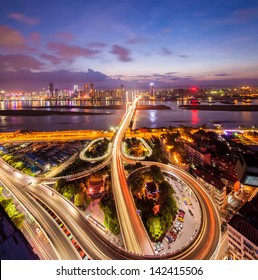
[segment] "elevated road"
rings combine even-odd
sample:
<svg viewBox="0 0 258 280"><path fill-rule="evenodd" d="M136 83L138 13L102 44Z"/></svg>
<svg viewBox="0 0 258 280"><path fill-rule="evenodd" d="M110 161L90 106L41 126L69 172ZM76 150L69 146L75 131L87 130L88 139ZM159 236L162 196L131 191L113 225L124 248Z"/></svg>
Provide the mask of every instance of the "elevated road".
<svg viewBox="0 0 258 280"><path fill-rule="evenodd" d="M160 163L154 162L150 162L142 161L141 163L146 166L156 165L160 167L163 172L169 173L181 180L190 187L197 197L200 204L202 217L200 232L190 245L190 246L181 252L177 252L174 256L170 256L170 258L175 259L203 260L211 259L215 259L220 241L221 237L220 224L220 219L218 211L216 206L210 198L204 187L192 176L183 170L177 167ZM133 161L123 158L128 162L133 163Z"/></svg>
<svg viewBox="0 0 258 280"><path fill-rule="evenodd" d="M219 240L220 240L220 228L219 217L215 206L200 183L187 173L177 168L159 163L143 162L144 165L156 164L164 171L171 173L179 178L192 188L199 200L202 211L202 225L198 236L184 251L162 256L154 256L151 243L140 218L137 214L135 206L129 189L128 188L124 171L123 160L130 161L123 157L121 151L121 143L123 139L125 131L129 124L133 115L137 101L136 99L125 115L113 139L113 144L112 157L108 157L104 162L92 170L73 175L66 178L68 180L73 180L86 176L95 170L99 170L111 161L113 191L119 220L126 251L107 241L104 235L90 225L77 208L57 193L52 194L52 190L40 183L53 183L58 178L32 178L22 173L18 172L1 160L0 161L1 170L0 173L3 180L10 190L42 226L51 240L61 259L79 259L78 254L71 245L65 235L50 216L45 211L28 193L28 191L40 199L63 220L72 234L77 238L80 245L88 254L93 259L208 259L213 258L216 253Z"/></svg>
<svg viewBox="0 0 258 280"><path fill-rule="evenodd" d="M125 131L129 125L134 112L135 107L138 101L136 98L132 105L127 112L122 121L114 137L113 142L113 148L111 164L112 183L113 193L116 205L117 213L119 221L125 248L129 251L137 254L150 255L154 253L150 240L142 222L137 212L129 189L127 183L124 171L124 167L122 161L122 156L121 146L122 140L124 136Z"/></svg>

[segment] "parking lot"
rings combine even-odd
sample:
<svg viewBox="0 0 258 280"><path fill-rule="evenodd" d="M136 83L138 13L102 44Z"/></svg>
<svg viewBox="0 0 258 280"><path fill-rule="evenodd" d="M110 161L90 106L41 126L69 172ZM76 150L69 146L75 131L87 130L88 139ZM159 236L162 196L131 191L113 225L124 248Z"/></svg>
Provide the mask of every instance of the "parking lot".
<svg viewBox="0 0 258 280"><path fill-rule="evenodd" d="M163 254L172 253L176 251L181 250L186 246L193 241L199 229L201 221L201 211L199 203L195 195L190 188L183 183L176 179L171 176L166 178L175 190L175 196L178 202L179 211L173 223L173 224L167 232L166 235L162 241L153 245L154 250L156 254Z"/></svg>

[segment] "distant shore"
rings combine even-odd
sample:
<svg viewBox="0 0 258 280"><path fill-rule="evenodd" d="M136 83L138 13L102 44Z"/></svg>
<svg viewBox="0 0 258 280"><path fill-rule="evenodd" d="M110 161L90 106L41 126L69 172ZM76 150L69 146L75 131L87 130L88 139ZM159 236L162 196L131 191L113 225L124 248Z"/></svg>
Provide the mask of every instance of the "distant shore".
<svg viewBox="0 0 258 280"><path fill-rule="evenodd" d="M136 110L171 110L171 107L164 105L137 105L136 108Z"/></svg>
<svg viewBox="0 0 258 280"><path fill-rule="evenodd" d="M198 105L181 105L178 107L182 109L193 110L200 110L217 111L258 111L258 105L236 105L232 104L222 105L202 105L196 104Z"/></svg>
<svg viewBox="0 0 258 280"><path fill-rule="evenodd" d="M28 106L24 108L28 108L33 109L33 108L50 109L56 108L67 109L71 109L75 108L84 109L101 109L118 110L125 109L125 105L109 105L103 106L105 105L98 106L94 105L82 106L72 106L74 105L69 106L65 105L66 106Z"/></svg>
<svg viewBox="0 0 258 280"><path fill-rule="evenodd" d="M67 109L77 108L84 109L97 109L120 110L125 109L125 105L109 105L103 106L105 105L97 106L93 105L83 106L76 106L70 105L72 106L37 106L25 107L27 108L34 109L32 108L48 109L58 108ZM164 105L137 105L136 108L136 110L171 110L171 107Z"/></svg>
<svg viewBox="0 0 258 280"><path fill-rule="evenodd" d="M106 112L101 113L89 112L78 112L60 111L55 111L37 110L0 110L0 115L3 116L38 116L57 115L110 115L114 113Z"/></svg>

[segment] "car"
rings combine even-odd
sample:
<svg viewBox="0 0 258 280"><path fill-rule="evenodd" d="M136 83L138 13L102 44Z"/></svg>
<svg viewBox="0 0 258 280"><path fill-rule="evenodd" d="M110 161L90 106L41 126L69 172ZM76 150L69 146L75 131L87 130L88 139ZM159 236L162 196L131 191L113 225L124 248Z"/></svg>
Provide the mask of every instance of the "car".
<svg viewBox="0 0 258 280"><path fill-rule="evenodd" d="M178 220L183 223L184 221L183 217L180 217L179 215Z"/></svg>
<svg viewBox="0 0 258 280"><path fill-rule="evenodd" d="M181 212L185 214L185 211L183 209L179 209L179 212Z"/></svg>
<svg viewBox="0 0 258 280"><path fill-rule="evenodd" d="M166 239L164 240L170 243L172 243L172 240L170 235L167 235L167 237L166 235L164 239Z"/></svg>
<svg viewBox="0 0 258 280"><path fill-rule="evenodd" d="M186 200L189 205L192 205L192 202L191 201L187 196Z"/></svg>
<svg viewBox="0 0 258 280"><path fill-rule="evenodd" d="M38 226L36 229L36 233L39 234L41 233L41 230Z"/></svg>
<svg viewBox="0 0 258 280"><path fill-rule="evenodd" d="M188 209L189 212L192 217L193 215L193 211L192 213L191 209Z"/></svg>
<svg viewBox="0 0 258 280"><path fill-rule="evenodd" d="M161 251L161 248L159 244L157 242L155 245L156 250L159 252Z"/></svg>
<svg viewBox="0 0 258 280"><path fill-rule="evenodd" d="M180 221L176 221L174 224L174 227L179 231L181 231L183 227L183 225Z"/></svg>
<svg viewBox="0 0 258 280"><path fill-rule="evenodd" d="M185 214L181 212L179 212L178 215L180 217L184 217Z"/></svg>
<svg viewBox="0 0 258 280"><path fill-rule="evenodd" d="M175 241L177 237L177 235L172 229L170 232L171 235L174 239Z"/></svg>
<svg viewBox="0 0 258 280"><path fill-rule="evenodd" d="M172 239L171 236L168 236L169 243L172 243Z"/></svg>
<svg viewBox="0 0 258 280"><path fill-rule="evenodd" d="M162 243L160 242L158 242L159 247L160 245L161 250L164 250L164 247Z"/></svg>

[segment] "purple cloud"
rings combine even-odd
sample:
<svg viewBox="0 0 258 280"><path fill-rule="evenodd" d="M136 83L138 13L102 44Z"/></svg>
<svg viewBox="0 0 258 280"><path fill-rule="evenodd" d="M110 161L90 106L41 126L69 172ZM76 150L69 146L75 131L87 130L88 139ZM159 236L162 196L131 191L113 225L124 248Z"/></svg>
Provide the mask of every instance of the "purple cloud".
<svg viewBox="0 0 258 280"><path fill-rule="evenodd" d="M40 70L41 68L44 64L38 60L32 57L27 55L15 54L10 54L6 55L0 55L0 70L8 70L12 71L14 70L29 69Z"/></svg>
<svg viewBox="0 0 258 280"><path fill-rule="evenodd" d="M132 45L137 44L145 43L147 40L147 38L145 38L141 37L143 38L137 37L133 38L129 39L128 38L127 43Z"/></svg>
<svg viewBox="0 0 258 280"><path fill-rule="evenodd" d="M1 70L1 67L0 68L0 83L2 87L11 90L39 90L43 87L48 86L49 82L53 82L56 88L64 88L66 89L71 88L76 83L83 87L85 82L90 83L98 84L111 82L111 85L113 80L106 75L100 72L89 69L83 72L73 72L64 70L47 72L43 71L39 72L33 72L27 69L22 69L15 71ZM0 66L1 66L1 56L0 58Z"/></svg>
<svg viewBox="0 0 258 280"><path fill-rule="evenodd" d="M39 56L42 58L46 60L51 62L53 64L58 64L63 60L61 59L60 58L53 55L51 55L43 53Z"/></svg>
<svg viewBox="0 0 258 280"><path fill-rule="evenodd" d="M214 74L214 76L223 77L225 77L234 75L235 74L225 73L216 73L218 74Z"/></svg>
<svg viewBox="0 0 258 280"><path fill-rule="evenodd" d="M161 49L161 54L165 56L169 56L173 54L172 51L167 48L165 48L165 47Z"/></svg>
<svg viewBox="0 0 258 280"><path fill-rule="evenodd" d="M128 62L133 60L130 56L130 51L127 49L121 46L117 45L113 45L112 48L111 52L109 52L117 56L119 61L124 62Z"/></svg>
<svg viewBox="0 0 258 280"><path fill-rule="evenodd" d="M189 57L188 56L188 55L181 54L179 55L178 56L178 57L185 58Z"/></svg>
<svg viewBox="0 0 258 280"><path fill-rule="evenodd" d="M26 40L20 32L7 26L0 26L0 48L2 47L3 49L14 50L26 49Z"/></svg>
<svg viewBox="0 0 258 280"><path fill-rule="evenodd" d="M62 58L66 60L72 60L77 57L80 56L91 58L95 56L100 52L96 50L92 50L85 48L84 48L77 46L70 46L63 43L57 43L52 42L54 43L50 43L47 45L49 49L53 51Z"/></svg>
<svg viewBox="0 0 258 280"><path fill-rule="evenodd" d="M30 35L30 39L31 43L35 45L39 44L41 37L40 33L36 32L31 32Z"/></svg>
<svg viewBox="0 0 258 280"><path fill-rule="evenodd" d="M19 22L20 22L30 25L37 25L41 22L38 19L34 18L27 17L26 15L19 13L11 13L7 15L7 17L15 20Z"/></svg>
<svg viewBox="0 0 258 280"><path fill-rule="evenodd" d="M69 41L74 40L74 36L75 38L74 34L67 32L60 32L55 34L52 36L56 39L58 39L64 41Z"/></svg>
<svg viewBox="0 0 258 280"><path fill-rule="evenodd" d="M103 48L107 46L105 43L99 42L92 42L86 45L90 48Z"/></svg>

